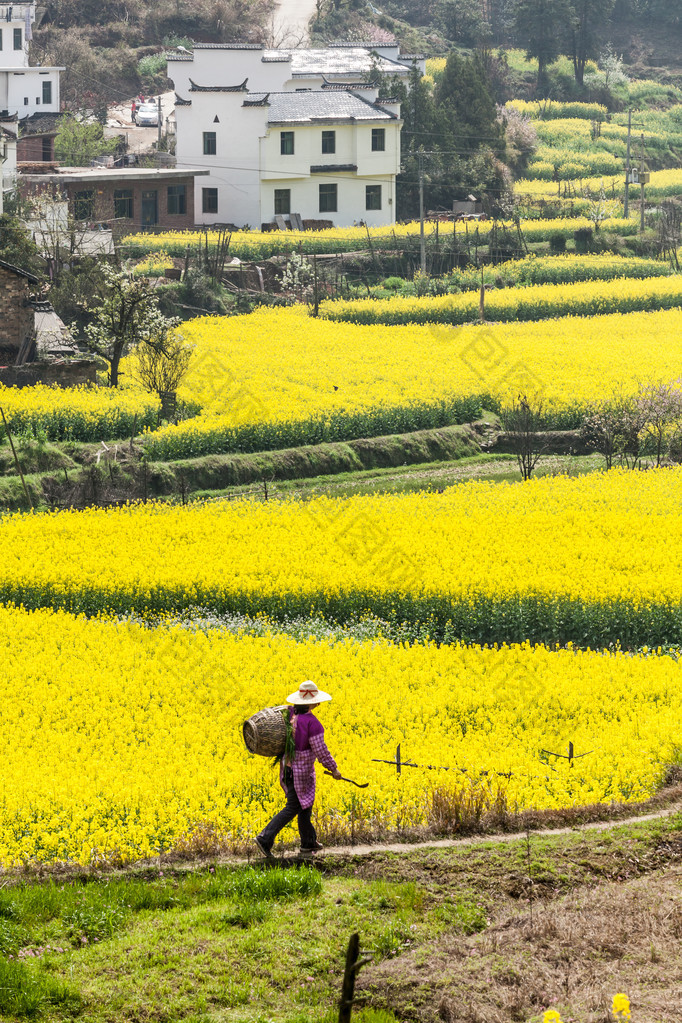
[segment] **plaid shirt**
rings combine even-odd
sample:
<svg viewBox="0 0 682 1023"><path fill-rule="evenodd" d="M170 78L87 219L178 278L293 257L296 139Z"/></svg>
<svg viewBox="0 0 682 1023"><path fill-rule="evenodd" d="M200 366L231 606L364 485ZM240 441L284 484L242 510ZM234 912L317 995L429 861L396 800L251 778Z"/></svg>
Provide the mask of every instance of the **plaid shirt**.
<svg viewBox="0 0 682 1023"><path fill-rule="evenodd" d="M316 718L315 721L317 734L310 735L307 747L301 750L297 749L293 764L285 763L285 757L280 763L280 783L286 794L287 790L284 780L285 767L290 766L293 773L294 787L302 809L306 809L312 806L315 798L316 779L314 766L316 760L320 760L324 767L331 771L336 770L337 766L324 741L324 728ZM292 723L298 721L294 716Z"/></svg>

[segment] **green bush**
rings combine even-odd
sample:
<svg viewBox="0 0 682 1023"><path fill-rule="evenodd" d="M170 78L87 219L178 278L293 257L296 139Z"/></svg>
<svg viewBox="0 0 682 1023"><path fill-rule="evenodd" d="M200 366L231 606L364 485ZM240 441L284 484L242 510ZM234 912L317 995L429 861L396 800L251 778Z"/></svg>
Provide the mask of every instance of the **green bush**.
<svg viewBox="0 0 682 1023"><path fill-rule="evenodd" d="M594 231L590 228L580 228L574 232L574 238L576 251L583 253L588 252L594 236Z"/></svg>

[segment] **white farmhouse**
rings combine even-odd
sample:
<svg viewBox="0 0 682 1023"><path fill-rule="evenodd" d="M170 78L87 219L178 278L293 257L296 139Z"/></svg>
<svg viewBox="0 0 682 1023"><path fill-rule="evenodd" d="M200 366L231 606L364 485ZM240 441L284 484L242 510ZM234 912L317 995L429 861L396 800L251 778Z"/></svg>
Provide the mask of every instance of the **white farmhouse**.
<svg viewBox="0 0 682 1023"><path fill-rule="evenodd" d="M386 225L395 222L395 179L400 167L400 105L392 101L377 102L378 90L361 82L372 68L406 79L410 66L360 47L332 47L322 50L268 50L249 44L198 44L193 54L171 59L168 67L176 88L177 166L200 168L210 173L196 182L196 216L198 223L260 226L279 217L299 216L304 220L325 220L342 227L363 221L370 225Z"/></svg>
<svg viewBox="0 0 682 1023"><path fill-rule="evenodd" d="M28 50L36 15L36 3L0 5L0 119L16 116L23 119L38 113L58 113L60 108L59 77L63 68L35 66L29 66Z"/></svg>

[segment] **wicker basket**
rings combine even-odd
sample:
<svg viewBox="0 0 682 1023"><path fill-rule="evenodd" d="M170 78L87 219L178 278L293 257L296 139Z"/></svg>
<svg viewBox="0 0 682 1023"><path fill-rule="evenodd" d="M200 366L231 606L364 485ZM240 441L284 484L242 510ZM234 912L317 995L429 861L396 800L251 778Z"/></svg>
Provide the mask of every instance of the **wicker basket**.
<svg viewBox="0 0 682 1023"><path fill-rule="evenodd" d="M286 724L282 711L288 709L286 705L263 709L243 723L243 736L247 749L254 754L269 757L276 757L284 752L286 736Z"/></svg>

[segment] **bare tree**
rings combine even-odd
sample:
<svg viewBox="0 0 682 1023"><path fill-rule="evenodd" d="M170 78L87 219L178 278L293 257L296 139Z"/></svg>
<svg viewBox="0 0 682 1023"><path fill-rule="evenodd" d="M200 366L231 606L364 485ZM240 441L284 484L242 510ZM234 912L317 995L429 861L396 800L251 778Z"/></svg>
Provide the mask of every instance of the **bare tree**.
<svg viewBox="0 0 682 1023"><path fill-rule="evenodd" d="M509 435L523 480L529 480L547 446L543 440L541 432L543 401L539 395L520 395L501 414L502 425Z"/></svg>
<svg viewBox="0 0 682 1023"><path fill-rule="evenodd" d="M656 465L660 465L665 454L668 440L682 422L682 388L679 381L672 383L660 383L650 384L640 388L636 403L643 420L643 430L655 441Z"/></svg>

